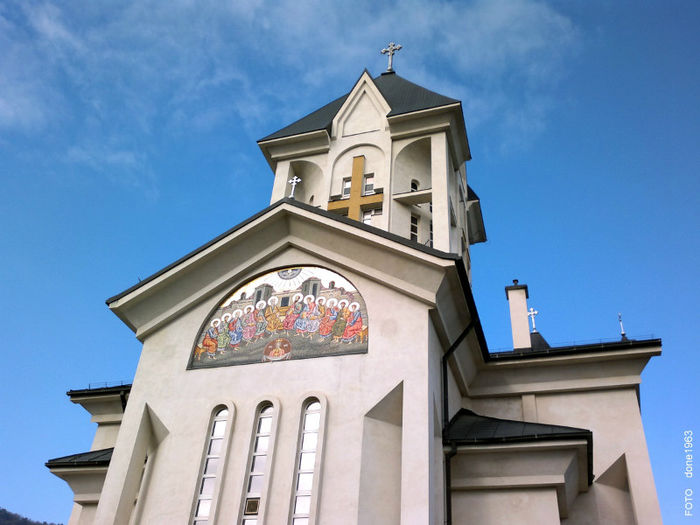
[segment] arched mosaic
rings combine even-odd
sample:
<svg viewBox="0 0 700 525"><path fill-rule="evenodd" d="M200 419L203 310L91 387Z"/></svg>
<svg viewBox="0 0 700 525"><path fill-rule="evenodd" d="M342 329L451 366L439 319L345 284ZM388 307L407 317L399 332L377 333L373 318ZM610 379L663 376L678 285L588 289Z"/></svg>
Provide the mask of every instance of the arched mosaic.
<svg viewBox="0 0 700 525"><path fill-rule="evenodd" d="M354 286L340 275L327 269L312 266L286 268L267 273L239 287L221 303L205 324L197 338L188 368L203 368L359 353L366 353L368 348L368 330L366 305Z"/></svg>

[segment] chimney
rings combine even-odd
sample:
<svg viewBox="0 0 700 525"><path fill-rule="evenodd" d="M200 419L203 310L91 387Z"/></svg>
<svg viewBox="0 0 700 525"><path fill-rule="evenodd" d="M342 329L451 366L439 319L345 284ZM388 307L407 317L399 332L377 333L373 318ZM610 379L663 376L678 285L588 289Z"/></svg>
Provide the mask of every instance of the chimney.
<svg viewBox="0 0 700 525"><path fill-rule="evenodd" d="M513 285L505 287L506 295L509 304L511 325L512 329L513 349L530 348L531 344L527 308L528 289L527 285L518 284L518 279L513 279Z"/></svg>

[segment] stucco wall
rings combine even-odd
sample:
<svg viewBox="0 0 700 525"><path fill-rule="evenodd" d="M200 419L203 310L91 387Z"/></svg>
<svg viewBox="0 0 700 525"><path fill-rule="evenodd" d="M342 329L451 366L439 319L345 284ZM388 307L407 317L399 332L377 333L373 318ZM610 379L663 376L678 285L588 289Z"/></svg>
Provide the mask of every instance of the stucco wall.
<svg viewBox="0 0 700 525"><path fill-rule="evenodd" d="M234 521L238 518L255 408L262 399L279 399L277 440L274 453L267 519L273 524L287 521L291 499L299 420L303 402L312 392L320 393L327 397L326 433L320 490L322 494L319 510L320 523L356 523L358 512L362 433L365 413L402 381L404 405L412 408L403 416L401 467L402 523L425 523L430 521L431 455L434 451L428 390L428 315L426 306L355 274L336 269L356 286L366 302L369 316L369 354L195 370L186 370L193 342L203 321L221 300L220 296L211 298L148 337L145 341L120 436L102 497L98 517L105 524L124 518L114 514L124 481L111 471L123 473L134 449L134 433L145 403L167 429L168 435L158 444L147 487L142 490L142 519L146 522L180 522L191 513L211 409L220 403L232 403L236 412L228 457L222 473L223 484L218 507L221 522ZM310 258L297 263L314 264Z"/></svg>

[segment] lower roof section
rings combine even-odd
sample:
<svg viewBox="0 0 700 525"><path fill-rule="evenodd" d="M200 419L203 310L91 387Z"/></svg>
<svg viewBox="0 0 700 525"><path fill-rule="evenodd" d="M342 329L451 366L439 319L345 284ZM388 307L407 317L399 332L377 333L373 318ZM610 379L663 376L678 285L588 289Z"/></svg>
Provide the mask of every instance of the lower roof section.
<svg viewBox="0 0 700 525"><path fill-rule="evenodd" d="M50 469L58 468L93 467L100 467L109 466L114 448L112 448L98 450L75 454L57 458L51 459L44 464Z"/></svg>
<svg viewBox="0 0 700 525"><path fill-rule="evenodd" d="M485 445L493 445L511 443L524 443L544 441L584 439L587 443L588 469L588 484L593 482L592 434L590 430L566 426L518 421L479 415L471 410L462 407L455 415L445 429L443 437L444 444L452 446Z"/></svg>

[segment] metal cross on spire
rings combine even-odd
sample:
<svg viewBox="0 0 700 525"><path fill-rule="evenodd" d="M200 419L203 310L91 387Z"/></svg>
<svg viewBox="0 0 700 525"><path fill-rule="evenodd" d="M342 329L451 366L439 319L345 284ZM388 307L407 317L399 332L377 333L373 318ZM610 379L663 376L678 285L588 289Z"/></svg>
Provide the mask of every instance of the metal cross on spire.
<svg viewBox="0 0 700 525"><path fill-rule="evenodd" d="M393 72L393 66L392 68L393 60L393 54L402 48L400 44L398 45L391 41L387 47L381 50L381 54L388 54L388 63L387 72Z"/></svg>
<svg viewBox="0 0 700 525"><path fill-rule="evenodd" d="M533 308L531 307L528 311L528 316L530 319L532 323L532 333L537 332L535 322L535 317L539 312Z"/></svg>
<svg viewBox="0 0 700 525"><path fill-rule="evenodd" d="M298 184L302 181L299 177L295 176L288 181L288 182L291 186L291 191L289 197L290 198L294 199L294 194L297 183Z"/></svg>
<svg viewBox="0 0 700 525"><path fill-rule="evenodd" d="M618 321L620 326L621 338L623 340L627 340L626 333L624 329L622 318L622 314L620 313L618 313Z"/></svg>

